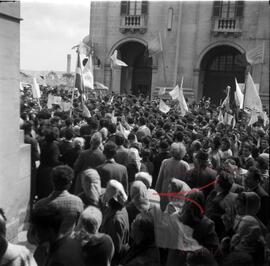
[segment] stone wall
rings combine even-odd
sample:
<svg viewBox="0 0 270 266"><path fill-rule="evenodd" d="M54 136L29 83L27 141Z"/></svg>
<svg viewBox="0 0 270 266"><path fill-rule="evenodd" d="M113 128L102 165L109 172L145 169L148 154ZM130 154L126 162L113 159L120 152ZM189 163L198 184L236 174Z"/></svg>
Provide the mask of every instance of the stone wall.
<svg viewBox="0 0 270 266"><path fill-rule="evenodd" d="M0 8L0 123L1 127L0 134L0 207L5 210L8 221L8 237L14 240L24 224L26 217L29 198L30 184L30 146L23 143L23 132L19 130L19 109L20 103L19 99L20 57L20 2L15 3L1 3Z"/></svg>

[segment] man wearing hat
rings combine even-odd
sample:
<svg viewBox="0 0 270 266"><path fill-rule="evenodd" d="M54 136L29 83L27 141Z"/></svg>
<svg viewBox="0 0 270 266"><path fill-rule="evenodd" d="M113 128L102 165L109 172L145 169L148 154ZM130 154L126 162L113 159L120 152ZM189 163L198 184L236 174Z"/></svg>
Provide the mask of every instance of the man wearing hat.
<svg viewBox="0 0 270 266"><path fill-rule="evenodd" d="M208 154L205 150L200 150L196 155L194 163L194 168L188 171L186 175L186 181L190 188L201 188L205 186L207 186L208 187L202 189L203 192L206 198L208 195L214 187L214 183L212 183L216 180L217 174L217 172L209 167Z"/></svg>

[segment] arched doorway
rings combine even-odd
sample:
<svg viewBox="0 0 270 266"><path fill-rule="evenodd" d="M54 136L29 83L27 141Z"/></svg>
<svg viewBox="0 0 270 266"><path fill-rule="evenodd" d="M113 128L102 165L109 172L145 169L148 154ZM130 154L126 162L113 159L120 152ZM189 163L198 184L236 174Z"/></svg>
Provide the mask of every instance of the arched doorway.
<svg viewBox="0 0 270 266"><path fill-rule="evenodd" d="M121 78L120 93L134 94L135 95L143 94L146 96L150 96L151 92L152 72L152 59L148 57L147 50L146 46L141 43L134 41L129 41L122 44L118 49L119 53L121 56L121 60L127 63L128 67L122 67L121 74Z"/></svg>
<svg viewBox="0 0 270 266"><path fill-rule="evenodd" d="M205 54L201 62L200 69L200 80L202 83L202 95L206 97L210 97L213 104L219 105L221 100L223 100L226 96L226 87L229 86L231 87L231 96L235 90L235 77L239 83L244 83L245 77L245 67L242 66L236 63L236 56L241 54L241 52L235 48L231 46L227 45L221 45L213 48Z"/></svg>

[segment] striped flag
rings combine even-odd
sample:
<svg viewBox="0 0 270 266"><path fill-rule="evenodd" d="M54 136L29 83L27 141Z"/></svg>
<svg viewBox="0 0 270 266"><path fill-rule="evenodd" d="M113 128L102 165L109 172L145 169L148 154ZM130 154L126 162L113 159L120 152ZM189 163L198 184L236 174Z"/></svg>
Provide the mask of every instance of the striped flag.
<svg viewBox="0 0 270 266"><path fill-rule="evenodd" d="M258 112L258 113L262 113L263 112L262 103L260 97L250 73L248 73L246 81L246 85L245 96L243 107L246 108L248 108L250 110L254 110Z"/></svg>
<svg viewBox="0 0 270 266"><path fill-rule="evenodd" d="M163 51L161 35L159 31L159 33L158 36L153 39L152 40L148 42L148 49L149 57L153 57L151 56L161 53Z"/></svg>
<svg viewBox="0 0 270 266"><path fill-rule="evenodd" d="M94 77L93 70L92 55L90 54L87 62L82 72L82 75L84 87L93 90L94 88Z"/></svg>
<svg viewBox="0 0 270 266"><path fill-rule="evenodd" d="M83 82L82 73L81 61L79 52L78 51L77 58L76 74L75 79L75 88L77 88L83 99L84 92L85 94L84 86Z"/></svg>
<svg viewBox="0 0 270 266"><path fill-rule="evenodd" d="M110 59L111 59L111 66L112 68L117 66L121 66L125 67L129 66L124 62L122 61L117 58L118 54L118 52L116 49L113 54Z"/></svg>
<svg viewBox="0 0 270 266"><path fill-rule="evenodd" d="M247 50L246 57L246 58L249 64L253 65L261 63L263 63L264 59L264 41L263 43L248 51Z"/></svg>

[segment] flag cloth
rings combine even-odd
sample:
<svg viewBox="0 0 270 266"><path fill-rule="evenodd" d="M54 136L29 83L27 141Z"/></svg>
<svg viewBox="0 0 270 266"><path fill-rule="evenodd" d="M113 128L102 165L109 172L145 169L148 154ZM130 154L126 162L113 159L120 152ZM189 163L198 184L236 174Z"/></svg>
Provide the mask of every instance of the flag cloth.
<svg viewBox="0 0 270 266"><path fill-rule="evenodd" d="M90 54L88 58L88 60L82 72L82 76L83 80L84 88L87 88L93 90L94 88L94 79L93 68L92 55Z"/></svg>
<svg viewBox="0 0 270 266"><path fill-rule="evenodd" d="M128 65L124 62L120 60L117 58L118 52L116 49L113 54L110 59L111 59L111 67L120 66L122 66L127 67Z"/></svg>
<svg viewBox="0 0 270 266"><path fill-rule="evenodd" d="M259 113L261 113L263 112L262 103L255 85L250 73L249 72L246 80L246 84L245 97L243 107L251 110L255 110Z"/></svg>
<svg viewBox="0 0 270 266"><path fill-rule="evenodd" d="M224 118L224 124L226 124L232 126L232 128L234 128L236 123L235 118L234 116L226 112L225 111Z"/></svg>
<svg viewBox="0 0 270 266"><path fill-rule="evenodd" d="M226 111L229 111L230 109L230 88L231 90L230 86L227 86L227 93L226 97L222 103L221 106L221 108L224 108L225 106Z"/></svg>
<svg viewBox="0 0 270 266"><path fill-rule="evenodd" d="M179 87L177 84L174 89L171 91L169 93L173 100L178 99L179 99L180 95L180 92Z"/></svg>
<svg viewBox="0 0 270 266"><path fill-rule="evenodd" d="M160 88L159 91L158 95L159 94L160 95L164 95L166 91L166 88L162 87L164 88Z"/></svg>
<svg viewBox="0 0 270 266"><path fill-rule="evenodd" d="M162 44L161 36L160 31L158 35L158 36L153 39L152 40L148 42L148 47L149 57L153 57L151 56L161 53L163 49Z"/></svg>
<svg viewBox="0 0 270 266"><path fill-rule="evenodd" d="M187 113L185 112L188 112L188 108L183 92L183 76L182 78L181 85L179 91L179 101L181 113L183 116Z"/></svg>
<svg viewBox="0 0 270 266"><path fill-rule="evenodd" d="M82 106L83 112L82 113L83 117L89 118L90 116L91 118L91 114L89 110L85 104L83 102Z"/></svg>
<svg viewBox="0 0 270 266"><path fill-rule="evenodd" d="M33 98L40 98L41 96L41 94L40 89L35 77L33 79L32 90Z"/></svg>
<svg viewBox="0 0 270 266"><path fill-rule="evenodd" d="M235 81L236 89L234 93L236 105L241 109L243 108L244 95L243 94L240 88L236 78L235 77Z"/></svg>
<svg viewBox="0 0 270 266"><path fill-rule="evenodd" d="M221 109L218 116L218 120L219 122L224 124L224 118L222 112L222 111Z"/></svg>
<svg viewBox="0 0 270 266"><path fill-rule="evenodd" d="M94 82L94 85L95 89L104 90L108 90L109 88L103 84L99 82Z"/></svg>
<svg viewBox="0 0 270 266"><path fill-rule="evenodd" d="M80 94L83 95L84 95L85 92L84 87L82 75L82 69L81 64L80 55L78 52L77 59L76 73L75 80L75 88L77 88Z"/></svg>
<svg viewBox="0 0 270 266"><path fill-rule="evenodd" d="M263 43L248 51L247 50L246 57L246 58L249 64L253 65L261 63L263 63L264 59L264 41Z"/></svg>
<svg viewBox="0 0 270 266"><path fill-rule="evenodd" d="M250 122L249 120L248 126L250 126L257 122L258 120L258 114L254 109L251 113Z"/></svg>
<svg viewBox="0 0 270 266"><path fill-rule="evenodd" d="M166 114L167 113L170 111L170 107L161 99L160 98L159 106L159 110L164 113Z"/></svg>

